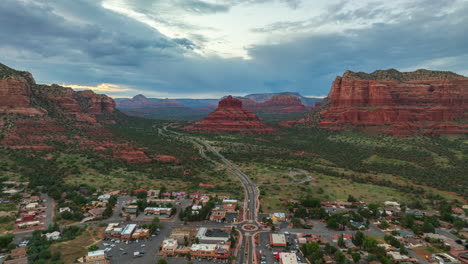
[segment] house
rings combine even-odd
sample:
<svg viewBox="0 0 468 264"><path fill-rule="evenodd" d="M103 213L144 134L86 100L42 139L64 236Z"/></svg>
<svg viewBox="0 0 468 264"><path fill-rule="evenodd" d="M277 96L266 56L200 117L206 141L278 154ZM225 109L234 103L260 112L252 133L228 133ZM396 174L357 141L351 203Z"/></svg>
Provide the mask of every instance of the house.
<svg viewBox="0 0 468 264"><path fill-rule="evenodd" d="M199 199L202 195L201 193L197 192L193 193L190 193L189 196L190 199Z"/></svg>
<svg viewBox="0 0 468 264"><path fill-rule="evenodd" d="M25 206L26 211L27 210L31 210L37 208L39 205L39 203L35 202L31 203L30 203Z"/></svg>
<svg viewBox="0 0 468 264"><path fill-rule="evenodd" d="M396 231L401 237L405 238L414 237L414 235L415 235L413 231L410 230L398 229L393 230Z"/></svg>
<svg viewBox="0 0 468 264"><path fill-rule="evenodd" d="M235 212L236 210L237 205L238 201L236 200L223 200L222 203L222 208L226 210L228 212Z"/></svg>
<svg viewBox="0 0 468 264"><path fill-rule="evenodd" d="M72 212L72 211L70 207L61 207L63 208L59 208L59 213L62 213L67 211L68 212Z"/></svg>
<svg viewBox="0 0 468 264"><path fill-rule="evenodd" d="M107 209L103 208L95 208L90 210L89 209L88 213L90 216L95 217L102 217L104 212Z"/></svg>
<svg viewBox="0 0 468 264"><path fill-rule="evenodd" d="M199 212L202 208L202 206L200 205L193 205L191 208L192 212L196 214L200 213Z"/></svg>
<svg viewBox="0 0 468 264"><path fill-rule="evenodd" d="M286 217L285 213L279 212L277 212L273 214L272 217L273 224L277 224L278 222L282 222L286 221Z"/></svg>
<svg viewBox="0 0 468 264"><path fill-rule="evenodd" d="M98 196L98 200L101 201L108 201L110 199L111 195L107 194L103 194L103 195Z"/></svg>
<svg viewBox="0 0 468 264"><path fill-rule="evenodd" d="M402 255L400 252L396 251L391 251L387 252L387 255L391 257L394 262L399 262L410 261L411 258L405 255Z"/></svg>
<svg viewBox="0 0 468 264"><path fill-rule="evenodd" d="M384 204L387 207L400 208L400 203L393 201L385 201Z"/></svg>
<svg viewBox="0 0 468 264"><path fill-rule="evenodd" d="M147 195L148 193L148 197L156 198L159 197L160 193L160 190L148 190Z"/></svg>
<svg viewBox="0 0 468 264"><path fill-rule="evenodd" d="M279 254L279 260L280 264L298 264L297 257L298 256L294 253L286 252L282 252L280 253Z"/></svg>
<svg viewBox="0 0 468 264"><path fill-rule="evenodd" d="M61 238L60 236L60 232L56 231L50 233L46 233L45 235L48 241L49 240L57 240Z"/></svg>
<svg viewBox="0 0 468 264"><path fill-rule="evenodd" d="M350 220L350 224L353 228L361 230L367 229L367 227L364 222L361 222Z"/></svg>
<svg viewBox="0 0 468 264"><path fill-rule="evenodd" d="M425 213L424 215L424 212L417 210L407 210L406 209L405 214L410 215L412 215L417 218L420 218L424 217Z"/></svg>
<svg viewBox="0 0 468 264"><path fill-rule="evenodd" d="M270 234L270 245L273 247L277 248L282 247L286 247L286 238L284 234Z"/></svg>

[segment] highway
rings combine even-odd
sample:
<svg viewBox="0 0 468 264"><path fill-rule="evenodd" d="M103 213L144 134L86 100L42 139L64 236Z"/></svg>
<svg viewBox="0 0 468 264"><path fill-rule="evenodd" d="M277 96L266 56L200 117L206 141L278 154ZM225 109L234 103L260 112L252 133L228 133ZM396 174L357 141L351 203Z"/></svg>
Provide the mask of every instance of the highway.
<svg viewBox="0 0 468 264"><path fill-rule="evenodd" d="M244 224L254 225L259 228L262 228L257 221L258 215L258 191L256 186L247 175L240 170L236 165L227 159L208 143L198 138L192 137L173 131L167 130L167 126L164 126L163 129L158 128L158 133L162 135L168 135L163 133L165 132L177 135L185 138L197 147L201 156L206 159L219 166L223 166L228 171L234 175L239 179L245 190L244 209L244 219L236 225L241 233L241 237L240 246L237 252L236 259L236 263L243 264L251 264L256 263L254 260L255 245L254 241L253 232L241 229ZM221 163L212 159L205 154L205 148L217 156L223 162Z"/></svg>

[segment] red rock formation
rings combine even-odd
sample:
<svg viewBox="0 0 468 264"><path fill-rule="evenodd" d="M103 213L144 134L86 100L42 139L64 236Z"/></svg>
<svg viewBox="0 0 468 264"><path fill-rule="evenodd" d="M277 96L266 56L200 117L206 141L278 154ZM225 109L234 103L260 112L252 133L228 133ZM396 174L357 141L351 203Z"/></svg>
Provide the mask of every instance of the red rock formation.
<svg viewBox="0 0 468 264"><path fill-rule="evenodd" d="M167 155L157 155L154 159L161 162L166 163L174 162L178 159L176 157Z"/></svg>
<svg viewBox="0 0 468 264"><path fill-rule="evenodd" d="M90 90L87 90L83 91L77 92L77 94L87 99L87 104L85 112L98 115L105 113L113 113L115 110L116 105L115 101L111 98L105 95L97 94Z"/></svg>
<svg viewBox="0 0 468 264"><path fill-rule="evenodd" d="M290 113L304 113L308 111L308 109L297 96L294 96L290 94L280 94L272 96L268 101L258 103L249 99L241 99L244 107L245 108L254 112L258 112L279 113L283 114Z"/></svg>
<svg viewBox="0 0 468 264"><path fill-rule="evenodd" d="M168 99L164 99L164 100L156 102L153 103L152 107L185 107L184 105L174 100Z"/></svg>
<svg viewBox="0 0 468 264"><path fill-rule="evenodd" d="M274 129L268 127L253 113L249 110L242 109L242 102L238 99L233 98L232 96L228 96L228 97L220 101L217 108L203 120L186 127L183 129L203 131L224 132L233 132L256 133L270 133L274 131Z"/></svg>
<svg viewBox="0 0 468 264"><path fill-rule="evenodd" d="M381 131L390 134L410 134L415 133L430 134L451 133L455 134L468 133L468 125L459 124L455 121L462 119L468 119L468 78L451 73L420 70L412 73L401 73L394 70L381 71L370 74L347 72L341 77L337 77L333 84L329 97L331 101L331 106L321 113L323 118L319 125L322 128L333 130L340 130L348 126L384 126Z"/></svg>
<svg viewBox="0 0 468 264"><path fill-rule="evenodd" d="M30 107L30 102L29 97L31 93L31 89L29 85L26 80L22 77L17 76L15 77L10 77L6 79L0 79L0 106L25 107Z"/></svg>

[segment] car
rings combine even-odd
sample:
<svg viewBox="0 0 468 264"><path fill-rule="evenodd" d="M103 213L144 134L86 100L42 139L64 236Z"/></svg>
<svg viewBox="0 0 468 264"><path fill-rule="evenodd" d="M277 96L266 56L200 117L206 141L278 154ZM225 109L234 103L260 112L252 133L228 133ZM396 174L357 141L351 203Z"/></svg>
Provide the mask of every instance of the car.
<svg viewBox="0 0 468 264"><path fill-rule="evenodd" d="M141 247L145 247L145 244L142 244Z"/></svg>
<svg viewBox="0 0 468 264"><path fill-rule="evenodd" d="M129 254L126 252L121 253L124 255Z"/></svg>
<svg viewBox="0 0 468 264"><path fill-rule="evenodd" d="M123 248L119 248L120 251L124 251L124 249Z"/></svg>
<svg viewBox="0 0 468 264"><path fill-rule="evenodd" d="M117 246L114 244L109 245L112 247L113 247Z"/></svg>
<svg viewBox="0 0 468 264"><path fill-rule="evenodd" d="M111 258L112 256L112 254L107 255L108 258Z"/></svg>
<svg viewBox="0 0 468 264"><path fill-rule="evenodd" d="M267 264L267 262L265 261L261 261L261 264Z"/></svg>
<svg viewBox="0 0 468 264"><path fill-rule="evenodd" d="M110 245L107 243L103 243L103 247L104 246L106 247Z"/></svg>

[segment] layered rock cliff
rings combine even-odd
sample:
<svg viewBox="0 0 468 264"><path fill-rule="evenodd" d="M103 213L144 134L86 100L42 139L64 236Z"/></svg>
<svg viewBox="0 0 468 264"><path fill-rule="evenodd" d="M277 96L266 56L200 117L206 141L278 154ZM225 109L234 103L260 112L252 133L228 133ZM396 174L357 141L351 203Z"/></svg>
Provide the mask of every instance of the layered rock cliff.
<svg viewBox="0 0 468 264"><path fill-rule="evenodd" d="M217 108L203 120L186 127L183 129L201 131L224 132L233 132L256 133L270 133L274 131L274 129L270 128L257 117L254 113L249 110L243 109L241 100L228 96L228 97L220 101Z"/></svg>
<svg viewBox="0 0 468 264"><path fill-rule="evenodd" d="M435 134L448 133L453 134L468 133L468 125L462 121L468 119L468 78L449 72L421 70L413 72L400 72L392 69L385 71L377 71L371 74L346 71L342 77L337 77L329 94L330 104L329 108L321 112L322 118L319 127L332 130L340 130L350 126L379 126L381 132L392 134Z"/></svg>

